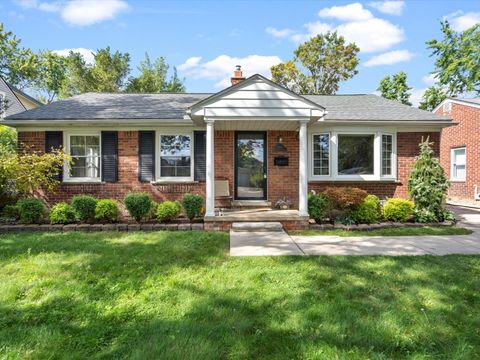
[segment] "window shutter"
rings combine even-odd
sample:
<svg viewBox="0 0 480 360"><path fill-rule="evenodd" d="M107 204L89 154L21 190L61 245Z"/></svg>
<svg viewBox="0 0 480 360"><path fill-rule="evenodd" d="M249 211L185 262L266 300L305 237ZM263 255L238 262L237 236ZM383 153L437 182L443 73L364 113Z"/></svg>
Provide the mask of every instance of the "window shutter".
<svg viewBox="0 0 480 360"><path fill-rule="evenodd" d="M206 179L206 131L195 131L194 134L194 181L205 181Z"/></svg>
<svg viewBox="0 0 480 360"><path fill-rule="evenodd" d="M48 153L60 148L63 146L63 133L60 131L46 131L45 134L45 152ZM59 173L55 176L54 175L54 179L58 181L62 181L63 177L63 168L61 168Z"/></svg>
<svg viewBox="0 0 480 360"><path fill-rule="evenodd" d="M102 181L109 182L118 182L118 133L115 131L102 131L101 136L101 156L102 164L101 162L102 174Z"/></svg>
<svg viewBox="0 0 480 360"><path fill-rule="evenodd" d="M138 176L140 182L147 182L155 180L155 131L139 131L139 172Z"/></svg>

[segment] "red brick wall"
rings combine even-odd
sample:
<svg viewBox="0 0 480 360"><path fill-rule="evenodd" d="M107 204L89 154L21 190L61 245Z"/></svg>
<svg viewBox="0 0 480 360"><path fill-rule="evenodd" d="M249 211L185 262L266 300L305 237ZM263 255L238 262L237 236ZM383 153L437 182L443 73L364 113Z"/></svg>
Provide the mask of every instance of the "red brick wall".
<svg viewBox="0 0 480 360"><path fill-rule="evenodd" d="M45 131L39 131L35 132L18 132L18 142L20 151L29 149L28 150L32 151L43 152L45 151Z"/></svg>
<svg viewBox="0 0 480 360"><path fill-rule="evenodd" d="M474 201L474 185L480 186L480 170L479 166L480 152L480 109L464 105L452 103L452 108L450 113L444 113L441 107L436 114L444 115L453 119L458 125L443 129L441 135L440 161L448 177L450 177L451 148L466 147L466 181L462 182L452 182L449 191L449 197L455 200L461 200Z"/></svg>
<svg viewBox="0 0 480 360"><path fill-rule="evenodd" d="M186 192L194 192L204 195L205 189L205 183L187 184L175 184L161 185L139 182L137 170L138 166L138 131L120 131L118 135L119 141L119 179L118 183L92 184L70 184L64 183L52 193L42 195L48 203L70 200L73 195L80 194L91 194L100 198L114 198L121 201L129 191L143 191L151 193L153 198L158 201L169 199L178 199ZM293 202L294 206L298 207L298 175L299 145L297 131L269 131L267 135L268 175L268 199L274 205L277 200L285 196ZM435 142L435 150L439 151L439 133L397 133L397 168L399 181L395 183L387 182L366 182L362 183L346 182L334 182L309 183L309 189L321 190L328 186L358 187L366 190L381 197L407 197L407 180L410 169L418 152L418 145L422 137L430 136L431 140ZM215 131L215 179L228 179L233 195L234 177L234 153L235 131ZM35 150L44 151L45 132L19 132L20 142L32 145ZM289 166L283 167L273 166L274 157L280 155L289 156ZM287 153L275 153L274 148L278 141L279 136L283 137L283 143L287 149Z"/></svg>
<svg viewBox="0 0 480 360"><path fill-rule="evenodd" d="M397 182L331 182L309 183L309 190L312 189L318 192L330 186L347 187L357 187L365 190L382 198L387 197L408 197L407 190L407 183L410 171L415 159L418 154L418 145L423 138L429 137L434 143L434 149L437 154L439 153L439 145L440 133L436 132L431 133L415 132L404 133L400 132L397 135Z"/></svg>

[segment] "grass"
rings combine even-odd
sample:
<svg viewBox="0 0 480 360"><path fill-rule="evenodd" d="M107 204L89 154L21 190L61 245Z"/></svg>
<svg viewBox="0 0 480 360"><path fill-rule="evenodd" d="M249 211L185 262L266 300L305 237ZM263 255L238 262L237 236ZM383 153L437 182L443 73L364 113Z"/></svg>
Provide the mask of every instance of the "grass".
<svg viewBox="0 0 480 360"><path fill-rule="evenodd" d="M324 235L345 237L368 236L411 236L434 235L467 235L472 233L472 231L461 227L453 226L423 226L425 227L399 228L392 228L368 230L369 231L355 230L349 231L340 229L330 230L318 230L312 229L289 232L293 235L302 235L307 236Z"/></svg>
<svg viewBox="0 0 480 360"><path fill-rule="evenodd" d="M11 359L344 359L472 359L480 357L480 258L474 256L362 257L278 257L232 258L228 256L228 235L224 233L180 232L156 232L152 233L28 233L0 236L0 358Z"/></svg>

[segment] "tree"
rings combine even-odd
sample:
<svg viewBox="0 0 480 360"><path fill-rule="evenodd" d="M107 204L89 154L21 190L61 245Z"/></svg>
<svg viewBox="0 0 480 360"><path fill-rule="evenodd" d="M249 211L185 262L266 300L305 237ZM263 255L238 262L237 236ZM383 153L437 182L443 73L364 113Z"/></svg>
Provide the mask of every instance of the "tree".
<svg viewBox="0 0 480 360"><path fill-rule="evenodd" d="M337 35L337 32L329 32L317 35L299 46L294 52L294 59L271 67L272 80L295 92L304 94L308 93L315 94L333 94L338 91L340 82L349 79L358 73L357 67L360 62L356 55L360 50L354 43L346 44L344 37Z"/></svg>
<svg viewBox="0 0 480 360"><path fill-rule="evenodd" d="M148 54L146 52L144 61L142 61L138 67L140 74L139 76L130 78L129 82L126 88L126 92L152 93L169 92L174 92L178 93L185 92L185 87L182 80L178 79L176 68L173 68L173 74L168 81L167 78L167 74L170 67L165 61L165 57L159 57L152 63Z"/></svg>
<svg viewBox="0 0 480 360"><path fill-rule="evenodd" d="M385 98L390 100L394 100L406 105L411 105L409 99L411 95L409 92L412 88L407 85L407 74L403 71L402 71L392 76L387 76L381 80L378 88L377 89L381 94L381 96Z"/></svg>
<svg viewBox="0 0 480 360"><path fill-rule="evenodd" d="M432 221L443 221L446 215L446 213L442 206L449 184L443 169L433 151L433 143L427 139L419 144L420 152L416 159L408 181L408 190L409 194L415 203L415 215L418 220L423 218L425 222Z"/></svg>
<svg viewBox="0 0 480 360"><path fill-rule="evenodd" d="M15 129L4 125L0 125L0 156L4 154L12 154L16 152L17 146L17 133Z"/></svg>
<svg viewBox="0 0 480 360"><path fill-rule="evenodd" d="M67 59L67 73L63 82L61 90L61 97L67 97L87 92L119 92L123 90L125 86L125 81L130 71L130 57L128 53L120 53L119 51L111 52L110 47L98 50L94 55L94 64L87 64L81 55L78 53L71 52Z"/></svg>
<svg viewBox="0 0 480 360"><path fill-rule="evenodd" d="M67 59L50 51L42 51L39 55L39 70L41 74L35 81L37 89L41 91L45 94L47 103L51 103L57 97L61 90L67 74Z"/></svg>
<svg viewBox="0 0 480 360"><path fill-rule="evenodd" d="M419 105L419 108L424 110L431 111L437 107L447 96L446 92L442 87L438 85L434 85L426 90L422 96L422 100Z"/></svg>
<svg viewBox="0 0 480 360"><path fill-rule="evenodd" d="M32 84L39 75L38 68L38 57L31 49L20 46L21 40L16 37L12 32L4 30L4 25L0 22L0 76L5 79L9 83L22 90Z"/></svg>
<svg viewBox="0 0 480 360"><path fill-rule="evenodd" d="M440 84L448 87L448 95L453 96L474 90L478 94L480 94L480 23L462 32L457 32L452 29L446 20L441 23L443 38L440 42L436 39L426 42L427 48L432 50L431 56L436 56L435 67L435 71Z"/></svg>

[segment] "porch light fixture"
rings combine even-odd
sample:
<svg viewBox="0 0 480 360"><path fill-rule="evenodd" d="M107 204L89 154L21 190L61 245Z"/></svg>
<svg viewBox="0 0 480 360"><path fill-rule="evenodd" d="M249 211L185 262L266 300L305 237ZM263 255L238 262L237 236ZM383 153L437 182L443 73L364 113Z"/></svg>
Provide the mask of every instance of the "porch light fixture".
<svg viewBox="0 0 480 360"><path fill-rule="evenodd" d="M274 152L287 152L287 148L283 144L283 138L282 136L278 136L277 141L277 143L274 147Z"/></svg>

